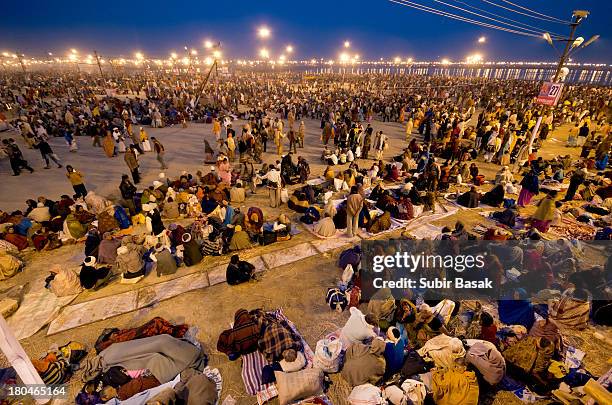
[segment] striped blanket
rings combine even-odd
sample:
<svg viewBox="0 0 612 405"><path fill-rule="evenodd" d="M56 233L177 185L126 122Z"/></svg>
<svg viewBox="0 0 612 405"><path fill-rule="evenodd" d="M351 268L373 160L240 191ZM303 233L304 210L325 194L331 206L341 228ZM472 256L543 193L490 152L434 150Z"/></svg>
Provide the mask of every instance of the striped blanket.
<svg viewBox="0 0 612 405"><path fill-rule="evenodd" d="M257 396L258 404L261 405L266 402L279 395L275 384L262 384L262 371L264 366L268 363L262 354L258 351L242 356L242 377L247 393ZM314 353L300 334L295 326L284 314L281 307L277 310L268 312L268 314L272 315L277 319L286 327L292 330L296 335L300 336L304 351L304 355L306 359L307 367L312 367L314 359Z"/></svg>

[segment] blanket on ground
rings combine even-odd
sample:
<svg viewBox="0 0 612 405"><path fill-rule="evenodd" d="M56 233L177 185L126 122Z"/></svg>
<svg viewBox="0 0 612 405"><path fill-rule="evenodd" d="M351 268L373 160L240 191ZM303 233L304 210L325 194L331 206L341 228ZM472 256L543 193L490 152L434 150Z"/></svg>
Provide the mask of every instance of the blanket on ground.
<svg viewBox="0 0 612 405"><path fill-rule="evenodd" d="M206 357L202 355L200 349L188 342L168 335L160 335L115 344L102 351L99 355L87 361L84 366L83 381L91 381L99 372L108 370L111 366L122 366L129 370L148 369L158 380L162 384L172 380L175 376L188 367L203 369L206 365Z"/></svg>

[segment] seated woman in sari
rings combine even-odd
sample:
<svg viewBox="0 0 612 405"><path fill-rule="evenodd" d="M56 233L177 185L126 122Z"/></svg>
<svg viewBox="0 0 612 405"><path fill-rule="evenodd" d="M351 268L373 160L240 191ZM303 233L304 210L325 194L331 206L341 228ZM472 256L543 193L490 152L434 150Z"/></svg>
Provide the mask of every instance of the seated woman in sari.
<svg viewBox="0 0 612 405"><path fill-rule="evenodd" d="M590 308L589 295L587 291L583 289L568 289L563 293L561 298L550 303L549 306L549 317L558 325L569 328L581 330L586 328L589 320Z"/></svg>
<svg viewBox="0 0 612 405"><path fill-rule="evenodd" d="M557 209L555 203L556 191L552 191L548 194L539 202L538 207L532 217L532 226L541 232L547 232L551 223L555 217Z"/></svg>

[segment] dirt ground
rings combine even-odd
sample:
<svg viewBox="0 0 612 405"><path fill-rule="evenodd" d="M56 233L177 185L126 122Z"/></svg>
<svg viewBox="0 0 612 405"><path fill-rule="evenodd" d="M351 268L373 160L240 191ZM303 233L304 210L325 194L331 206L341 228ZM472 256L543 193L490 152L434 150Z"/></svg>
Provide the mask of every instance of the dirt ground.
<svg viewBox="0 0 612 405"><path fill-rule="evenodd" d="M256 398L245 393L240 373L240 362L231 362L215 349L218 336L230 323L236 310L240 308L252 309L257 308L271 309L282 307L285 313L296 325L313 349L320 338L344 325L349 314L331 312L325 302L327 288L334 286L341 273L335 264L339 249L265 272L260 281L233 287L223 284L189 292L147 308L59 333L52 336L46 336L46 327L31 337L20 341L26 351L32 358L41 355L54 344L63 344L71 340L77 340L91 346L104 328L123 328L137 326L158 315L174 322L182 322L199 327L198 338L203 344L210 357L210 366L219 368L223 378L222 400L229 394L241 404L256 404ZM7 160L0 161L0 173L4 174L0 187L0 207L6 210L23 209L25 200L42 194L57 198L62 193L73 194L62 169L43 170L38 151L23 149L26 157L33 164L37 172L16 177L10 177ZM53 139L52 146L61 158L84 172L88 188L104 195L117 197L120 175L127 170L121 157L108 160L101 150L92 148L89 138L78 138L80 149L76 154L69 153L62 139ZM204 137L214 144L210 125L192 124L187 128L147 129L150 136L156 136L165 144L170 170L165 171L172 178L182 171L209 170L202 163ZM25 253L27 265L23 272L0 284L1 290L15 285L42 283L47 274L46 270L54 263L77 268L83 258L83 244L65 246L51 252ZM587 353L585 364L592 373L599 374L607 371L606 361L610 355L610 347L593 338L594 328L584 332L571 332L571 339ZM321 152L319 122L307 120L306 148L297 151L310 162L313 176L320 175L325 167L319 159ZM398 154L405 145L403 128L397 123L381 123L376 121L373 125L375 130L383 129L392 141L387 157ZM113 284L99 291L82 293L74 303L112 295L158 281L153 276L134 286ZM542 154L545 158L566 153L577 155L577 149L570 150L554 139L566 140L566 127L552 133ZM434 225L453 225L459 218L469 227L488 221L473 211L459 211L456 215L437 221ZM252 249L244 254L246 258L313 239L311 234L303 229L301 234L290 241ZM258 194L249 197L244 207L256 205L263 209L267 219L273 219L281 212L290 212L284 205L280 210L268 208L266 191L262 190ZM142 185L151 184L159 172L155 157L149 153L141 157ZM345 404L350 388L337 376L333 376L329 394L333 404ZM180 276L225 262L228 258L207 258L203 262L190 268L181 268L175 276ZM497 166L482 163L481 170L488 179L492 178ZM70 382L73 395L82 387L78 373ZM272 162L279 157L269 152L274 149L269 141L265 162ZM610 330L597 329L610 337ZM368 166L372 163L360 161L360 166ZM398 232L385 237L400 236Z"/></svg>

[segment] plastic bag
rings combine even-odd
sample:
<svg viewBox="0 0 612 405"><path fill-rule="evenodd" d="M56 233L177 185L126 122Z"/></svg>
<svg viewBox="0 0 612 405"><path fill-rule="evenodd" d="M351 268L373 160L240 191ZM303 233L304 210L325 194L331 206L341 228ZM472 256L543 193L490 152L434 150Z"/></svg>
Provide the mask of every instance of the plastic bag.
<svg viewBox="0 0 612 405"><path fill-rule="evenodd" d="M327 373L336 373L339 371L342 361L341 355L342 349L342 344L340 340L321 339L317 342L314 361L314 367L319 368Z"/></svg>

